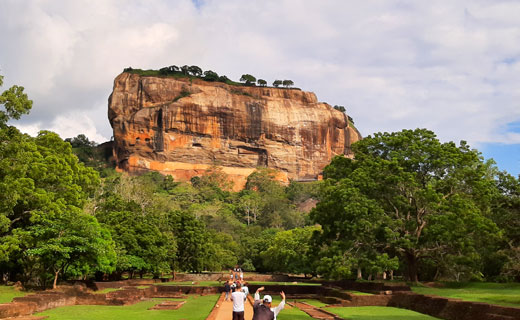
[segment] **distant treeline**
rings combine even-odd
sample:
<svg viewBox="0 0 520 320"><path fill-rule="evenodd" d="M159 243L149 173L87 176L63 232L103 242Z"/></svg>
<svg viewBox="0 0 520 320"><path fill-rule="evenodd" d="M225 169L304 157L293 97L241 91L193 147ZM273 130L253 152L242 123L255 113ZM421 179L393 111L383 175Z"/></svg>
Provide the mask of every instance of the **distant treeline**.
<svg viewBox="0 0 520 320"><path fill-rule="evenodd" d="M158 70L149 70L135 69L131 67L125 68L124 72L134 73L146 76L161 76L192 77L201 79L210 82L220 82L232 85L258 86L267 87L267 81L263 79L258 79L250 74L243 74L239 80L241 82L236 82L223 75L219 75L215 72L211 70L204 71L199 67L194 65L190 66L186 65L180 67L175 65L170 65L172 66L164 67ZM295 83L291 80L277 80L279 79L273 81L272 86L277 88L281 86L288 88L292 87Z"/></svg>

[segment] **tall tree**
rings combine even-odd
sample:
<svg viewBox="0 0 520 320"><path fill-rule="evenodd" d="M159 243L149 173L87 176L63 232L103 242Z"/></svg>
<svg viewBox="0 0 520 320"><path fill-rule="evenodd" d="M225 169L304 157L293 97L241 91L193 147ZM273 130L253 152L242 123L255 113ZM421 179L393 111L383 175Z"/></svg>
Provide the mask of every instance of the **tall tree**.
<svg viewBox="0 0 520 320"><path fill-rule="evenodd" d="M297 228L290 230L278 232L269 246L261 255L264 261L264 265L269 271L310 274L313 273L311 261L312 261L311 250L311 238L314 231L319 229L315 226L301 228Z"/></svg>
<svg viewBox="0 0 520 320"><path fill-rule="evenodd" d="M0 96L0 105L5 109L0 111L0 126L5 126L9 119L13 119L18 120L24 114L28 114L32 106L32 102L24 92L24 87L16 85L14 85L3 92ZM0 75L0 88L3 84L3 77L4 76Z"/></svg>
<svg viewBox="0 0 520 320"><path fill-rule="evenodd" d="M242 82L245 82L246 85L254 85L255 81L256 83L256 78L253 76L249 74L243 74L239 80Z"/></svg>
<svg viewBox="0 0 520 320"><path fill-rule="evenodd" d="M282 85L283 83L283 86L287 88L294 85L294 82L291 80L283 80Z"/></svg>
<svg viewBox="0 0 520 320"><path fill-rule="evenodd" d="M203 73L201 68L197 66L193 65L194 66L190 66L188 69L191 74L195 76L201 76L202 74Z"/></svg>
<svg viewBox="0 0 520 320"><path fill-rule="evenodd" d="M258 79L257 81L258 85L266 87L265 86L267 85L267 81L263 79Z"/></svg>
<svg viewBox="0 0 520 320"><path fill-rule="evenodd" d="M378 209L382 218L372 223L381 224L383 243L388 243L390 250L398 254L407 269L409 279L417 282L421 260L428 258L437 259L439 265L445 263L450 266L459 265L463 261L459 257L478 256L478 248L496 240L495 235L499 234L496 226L487 216L490 206L488 199L494 191L494 180L490 174L490 164L483 161L479 153L468 146L464 141L458 146L454 142L441 143L433 132L423 129L417 129L391 133L377 133L362 140L353 145L355 160L339 157L335 158L324 171L324 176L333 182L332 188L342 189L345 182L358 193L373 203L373 207ZM321 217L330 213L325 212L327 207L319 204L313 214L314 219L323 223L324 231L330 224L345 223L359 224L358 219L351 219L345 210L355 204L345 203L346 199L338 205L335 217L328 222ZM477 266L471 266L466 273L477 272ZM327 238L331 241L338 235L333 233Z"/></svg>

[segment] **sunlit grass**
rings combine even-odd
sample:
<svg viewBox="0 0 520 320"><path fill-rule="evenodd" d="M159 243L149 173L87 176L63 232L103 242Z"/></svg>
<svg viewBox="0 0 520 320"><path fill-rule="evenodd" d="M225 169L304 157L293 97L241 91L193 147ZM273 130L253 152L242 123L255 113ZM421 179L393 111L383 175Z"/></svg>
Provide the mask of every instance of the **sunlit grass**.
<svg viewBox="0 0 520 320"><path fill-rule="evenodd" d="M100 320L118 319L131 320L139 320L143 319L150 320L180 320L184 319L197 320L202 320L206 318L213 308L219 296L217 295L211 295L203 296L193 295L188 297L186 302L179 310L147 310L150 308L166 300L180 300L178 299L154 299L140 302L130 306L101 306L79 305L56 308L37 314L39 316L48 316L48 320L89 320L93 319Z"/></svg>
<svg viewBox="0 0 520 320"><path fill-rule="evenodd" d="M7 303L11 302L13 298L25 296L26 295L31 293L29 292L21 291L17 290L12 286L0 286L0 303Z"/></svg>
<svg viewBox="0 0 520 320"><path fill-rule="evenodd" d="M410 310L390 307L336 307L332 308L324 308L327 310L339 316L352 320L404 320L402 319L411 320L421 320L438 319L433 317L415 312Z"/></svg>
<svg viewBox="0 0 520 320"><path fill-rule="evenodd" d="M95 294L104 294L116 291L122 290L122 288L105 288L105 289L94 291Z"/></svg>
<svg viewBox="0 0 520 320"><path fill-rule="evenodd" d="M506 306L520 307L520 283L447 283L445 288L433 288L421 286L412 286L413 291L421 294L434 295L470 301L481 302Z"/></svg>
<svg viewBox="0 0 520 320"><path fill-rule="evenodd" d="M294 300L292 299L288 299L289 303L293 301L306 303L310 305L314 306L318 308L324 307L328 305L328 304L322 302L316 299L298 299Z"/></svg>
<svg viewBox="0 0 520 320"><path fill-rule="evenodd" d="M353 295L374 295L370 293L361 292L359 291L349 290L344 291L346 292Z"/></svg>

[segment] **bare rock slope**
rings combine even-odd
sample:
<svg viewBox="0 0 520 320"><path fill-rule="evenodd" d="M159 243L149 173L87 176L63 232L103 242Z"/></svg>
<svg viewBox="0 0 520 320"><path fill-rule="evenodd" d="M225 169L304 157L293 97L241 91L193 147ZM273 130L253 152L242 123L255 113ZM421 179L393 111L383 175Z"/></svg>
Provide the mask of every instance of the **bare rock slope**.
<svg viewBox="0 0 520 320"><path fill-rule="evenodd" d="M361 138L359 132L348 123L345 114L332 108L327 104L318 102L314 93L293 89L236 86L180 77L162 77L144 76L124 72L115 79L113 91L109 99L109 119L113 129L114 153L118 169L130 172L153 170L172 175L174 179L184 181L201 174L216 163L235 181L235 190L243 187L246 177L261 165L280 171L280 179L308 180L317 179L325 165L329 163L333 156L341 154L350 155L350 145Z"/></svg>

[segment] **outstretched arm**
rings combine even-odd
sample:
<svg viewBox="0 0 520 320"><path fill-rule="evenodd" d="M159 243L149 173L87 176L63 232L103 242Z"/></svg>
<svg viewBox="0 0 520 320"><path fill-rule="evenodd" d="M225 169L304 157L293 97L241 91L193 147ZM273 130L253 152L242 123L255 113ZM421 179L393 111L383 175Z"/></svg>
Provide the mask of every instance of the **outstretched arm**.
<svg viewBox="0 0 520 320"><path fill-rule="evenodd" d="M272 308L273 313L274 311L275 317L276 317L280 311L284 308L285 304L285 293L282 291L280 294L282 298L282 300L278 306L274 308Z"/></svg>
<svg viewBox="0 0 520 320"><path fill-rule="evenodd" d="M259 292L263 291L265 289L262 285L262 287L258 288L255 293L254 297L254 301L260 300L260 296Z"/></svg>

